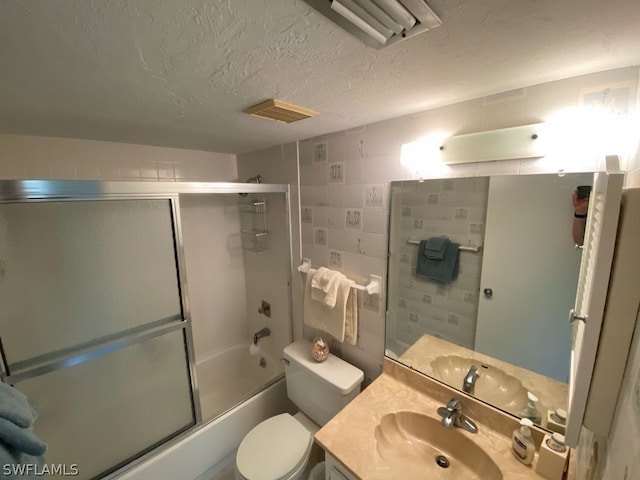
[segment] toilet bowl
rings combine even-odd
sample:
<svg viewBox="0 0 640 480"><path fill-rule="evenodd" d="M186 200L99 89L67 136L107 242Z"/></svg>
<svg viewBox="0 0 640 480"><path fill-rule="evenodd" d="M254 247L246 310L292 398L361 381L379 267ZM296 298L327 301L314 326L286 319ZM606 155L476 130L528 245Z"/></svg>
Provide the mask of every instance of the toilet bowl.
<svg viewBox="0 0 640 480"><path fill-rule="evenodd" d="M313 434L320 428L309 419L302 420L303 414L299 413L294 416L286 413L269 418L250 431L243 440L237 452L235 476L237 480L297 480L303 478L310 457L313 444Z"/></svg>
<svg viewBox="0 0 640 480"><path fill-rule="evenodd" d="M360 392L360 386L364 376L362 371L335 356L331 355L322 363L315 362L311 356L312 345L303 339L285 347L283 353L288 397L301 411L294 416L286 413L269 418L256 426L243 438L236 455L235 474L236 480L297 480L305 477L314 444L313 436L317 430L336 414Z"/></svg>

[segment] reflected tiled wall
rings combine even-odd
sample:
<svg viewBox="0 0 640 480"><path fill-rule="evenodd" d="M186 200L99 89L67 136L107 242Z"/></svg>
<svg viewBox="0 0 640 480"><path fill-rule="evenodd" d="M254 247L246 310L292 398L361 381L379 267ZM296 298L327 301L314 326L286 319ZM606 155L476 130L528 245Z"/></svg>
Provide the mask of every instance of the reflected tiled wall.
<svg viewBox="0 0 640 480"><path fill-rule="evenodd" d="M455 281L446 285L416 275L418 245L410 243L436 236L444 236L463 246L479 247L483 245L483 235L486 216L489 181L488 177L475 178L439 179L393 185L391 191L393 220L391 226L397 241L393 248L395 254L389 258L389 294L387 339L398 339L405 346L394 353L400 354L424 334L430 334L470 349L474 349L482 257L482 253L459 251L459 274Z"/></svg>

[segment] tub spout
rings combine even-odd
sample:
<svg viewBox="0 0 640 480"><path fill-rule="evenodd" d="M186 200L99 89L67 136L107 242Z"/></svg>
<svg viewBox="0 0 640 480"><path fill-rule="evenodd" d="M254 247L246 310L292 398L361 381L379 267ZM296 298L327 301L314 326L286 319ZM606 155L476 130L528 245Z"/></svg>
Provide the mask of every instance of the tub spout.
<svg viewBox="0 0 640 480"><path fill-rule="evenodd" d="M265 327L254 334L253 339L253 345L257 345L259 340L262 338L269 336L271 332L269 328Z"/></svg>

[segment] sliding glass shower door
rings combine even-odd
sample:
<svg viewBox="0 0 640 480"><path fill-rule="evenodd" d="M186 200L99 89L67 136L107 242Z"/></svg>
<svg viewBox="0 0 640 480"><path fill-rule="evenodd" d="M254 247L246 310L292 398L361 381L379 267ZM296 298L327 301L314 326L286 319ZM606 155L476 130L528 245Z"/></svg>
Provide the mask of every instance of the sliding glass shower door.
<svg viewBox="0 0 640 480"><path fill-rule="evenodd" d="M190 326L180 269L181 257L176 198L125 199L0 203L0 332L3 366L3 380L25 394L38 413L34 431L48 444L46 463L77 465L80 478L93 478L111 471L194 425L200 414L192 389Z"/></svg>

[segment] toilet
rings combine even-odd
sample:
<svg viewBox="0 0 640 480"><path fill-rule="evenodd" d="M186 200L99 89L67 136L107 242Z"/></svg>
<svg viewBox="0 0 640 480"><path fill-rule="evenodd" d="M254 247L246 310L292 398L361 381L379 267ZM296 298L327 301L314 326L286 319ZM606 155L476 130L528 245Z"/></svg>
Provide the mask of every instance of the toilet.
<svg viewBox="0 0 640 480"><path fill-rule="evenodd" d="M236 480L297 480L303 478L312 450L314 433L359 394L364 375L362 371L331 354L322 364L314 361L311 356L312 344L304 339L291 344L284 348L283 357L288 398L301 410L293 416L287 413L274 416L262 422L252 429L243 439L236 454L235 474Z"/></svg>

